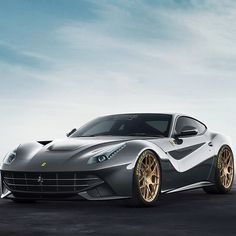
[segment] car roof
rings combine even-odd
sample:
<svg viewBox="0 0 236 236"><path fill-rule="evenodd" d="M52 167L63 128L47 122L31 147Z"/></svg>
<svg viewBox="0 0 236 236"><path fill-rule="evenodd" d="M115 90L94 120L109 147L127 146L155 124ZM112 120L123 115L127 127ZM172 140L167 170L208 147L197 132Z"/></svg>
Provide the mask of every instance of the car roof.
<svg viewBox="0 0 236 236"><path fill-rule="evenodd" d="M181 116L186 116L193 117L185 114L177 113L144 113L140 112L142 113L124 113L110 114L110 116L114 116L118 115L116 116L123 115L170 115L174 117Z"/></svg>
<svg viewBox="0 0 236 236"><path fill-rule="evenodd" d="M132 113L123 113L111 114L102 116L102 117L107 116L112 116L127 115L169 115L173 117L173 119L174 121L177 117L182 116L189 117L194 119L204 124L204 123L197 118L191 115L189 115L181 113L157 113L145 112L147 113L143 112L144 113L140 112L138 113L132 112L134 113L130 112Z"/></svg>

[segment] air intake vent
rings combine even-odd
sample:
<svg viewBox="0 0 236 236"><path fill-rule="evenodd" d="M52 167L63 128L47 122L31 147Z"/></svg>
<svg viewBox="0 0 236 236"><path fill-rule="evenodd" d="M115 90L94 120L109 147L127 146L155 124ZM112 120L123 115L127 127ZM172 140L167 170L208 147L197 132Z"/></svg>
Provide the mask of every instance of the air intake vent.
<svg viewBox="0 0 236 236"><path fill-rule="evenodd" d="M42 173L36 172L8 172L2 172L3 182L8 189L13 192L43 193L49 194L52 193L77 193L85 190L100 184L104 182L101 179L95 176L87 175L82 175L81 173L73 172L57 172L59 173L51 172Z"/></svg>

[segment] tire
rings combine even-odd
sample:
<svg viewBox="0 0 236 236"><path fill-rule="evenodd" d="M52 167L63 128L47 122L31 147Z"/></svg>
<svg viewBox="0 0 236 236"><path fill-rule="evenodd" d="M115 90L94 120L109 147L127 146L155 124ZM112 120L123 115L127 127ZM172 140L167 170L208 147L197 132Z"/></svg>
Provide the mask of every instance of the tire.
<svg viewBox="0 0 236 236"><path fill-rule="evenodd" d="M203 188L206 193L213 194L223 194L228 193L231 189L233 184L234 176L234 160L232 151L230 147L226 145L224 145L220 150L217 156L216 164L215 179L215 185L213 186L205 187Z"/></svg>
<svg viewBox="0 0 236 236"><path fill-rule="evenodd" d="M134 172L133 197L132 201L134 205L143 206L151 206L155 204L160 194L161 188L161 167L160 162L155 153L149 150L145 150L139 157L135 166Z"/></svg>

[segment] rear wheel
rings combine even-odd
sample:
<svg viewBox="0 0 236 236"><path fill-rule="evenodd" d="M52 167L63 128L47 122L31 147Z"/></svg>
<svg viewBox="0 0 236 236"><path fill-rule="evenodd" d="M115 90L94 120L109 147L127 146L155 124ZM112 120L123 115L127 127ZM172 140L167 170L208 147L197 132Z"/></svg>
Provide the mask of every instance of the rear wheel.
<svg viewBox="0 0 236 236"><path fill-rule="evenodd" d="M153 152L149 150L142 152L136 164L134 174L134 190L133 199L135 203L135 204L147 206L149 205L153 205L156 201L160 193L161 185L161 168L159 160Z"/></svg>
<svg viewBox="0 0 236 236"><path fill-rule="evenodd" d="M215 184L214 186L204 187L205 192L210 193L226 193L230 191L231 190L234 178L234 160L232 151L229 146L223 146L220 150L217 157L217 162L215 178Z"/></svg>

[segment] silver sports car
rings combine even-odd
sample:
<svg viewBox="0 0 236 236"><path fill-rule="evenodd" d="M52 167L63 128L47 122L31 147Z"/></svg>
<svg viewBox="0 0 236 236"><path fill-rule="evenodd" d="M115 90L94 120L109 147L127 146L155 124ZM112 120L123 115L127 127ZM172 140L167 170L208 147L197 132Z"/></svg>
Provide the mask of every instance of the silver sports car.
<svg viewBox="0 0 236 236"><path fill-rule="evenodd" d="M223 135L211 132L207 129L206 125L192 117L178 114L121 114L101 117L90 122L78 129L74 129L68 134L66 139L50 141L39 141L22 144L7 154L0 167L1 173L2 198L11 199L17 202L32 201L44 199L65 199L74 198L90 200L131 199L137 204L148 205L155 203L160 195L198 188L203 188L206 193L228 193L232 187L234 176L234 160L229 140Z"/></svg>

